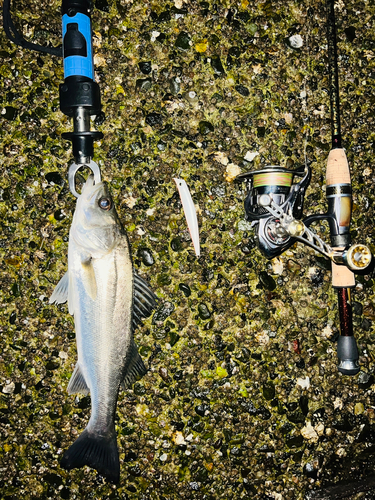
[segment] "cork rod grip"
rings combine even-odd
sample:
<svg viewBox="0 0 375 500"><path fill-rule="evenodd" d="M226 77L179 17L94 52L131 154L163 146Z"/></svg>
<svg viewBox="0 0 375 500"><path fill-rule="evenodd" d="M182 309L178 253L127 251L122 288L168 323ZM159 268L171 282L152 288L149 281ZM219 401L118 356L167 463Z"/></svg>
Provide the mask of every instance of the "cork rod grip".
<svg viewBox="0 0 375 500"><path fill-rule="evenodd" d="M330 151L327 162L326 177L326 184L327 188L333 185L337 185L350 184L350 171L346 155L344 149L340 148L335 148ZM352 271L351 271L345 266L332 263L332 285L336 288L347 288L355 286L355 277ZM340 219L339 224L347 227L349 232L349 228L351 207L351 199L346 198L346 204L343 199L340 214ZM343 250L343 248L336 248L339 250Z"/></svg>
<svg viewBox="0 0 375 500"><path fill-rule="evenodd" d="M343 265L338 265L332 262L332 286L335 288L351 288L355 287L355 276L353 272Z"/></svg>
<svg viewBox="0 0 375 500"><path fill-rule="evenodd" d="M344 149L340 148L330 150L327 162L326 175L326 183L327 187L332 185L343 184L350 184L350 174L349 167L346 155Z"/></svg>

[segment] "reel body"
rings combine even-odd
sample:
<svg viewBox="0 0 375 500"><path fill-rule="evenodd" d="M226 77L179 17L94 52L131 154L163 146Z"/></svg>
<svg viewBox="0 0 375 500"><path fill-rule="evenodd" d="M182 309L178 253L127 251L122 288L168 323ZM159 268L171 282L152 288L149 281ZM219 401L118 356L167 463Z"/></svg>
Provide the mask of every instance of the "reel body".
<svg viewBox="0 0 375 500"><path fill-rule="evenodd" d="M360 272L366 269L371 262L372 258L370 250L366 245L360 244L350 245L351 241L349 231L349 227L351 215L351 194L350 185L344 184L331 185L327 187L328 210L326 214L311 215L302 220L304 195L311 178L311 169L307 165L301 169L291 170L278 166L268 166L264 169L239 175L235 181L246 181L248 191L244 202L246 219L250 221L257 226L256 238L259 249L269 260L281 254L297 241L304 243L331 260L335 264L345 266L353 272ZM332 247L326 243L315 233L309 227L312 223L320 220L327 220L330 228ZM299 182L293 183L295 176L301 177Z"/></svg>
<svg viewBox="0 0 375 500"><path fill-rule="evenodd" d="M262 170L241 174L235 178L237 182L245 181L248 189L244 204L246 220L258 225L256 236L258 247L265 256L270 259L279 255L297 241L280 228L280 219L276 217L264 206L263 201L267 196L286 213L291 213L296 220L302 216L304 195L311 178L311 171L310 167L293 171L280 166L268 166ZM294 176L303 177L297 184L293 184Z"/></svg>

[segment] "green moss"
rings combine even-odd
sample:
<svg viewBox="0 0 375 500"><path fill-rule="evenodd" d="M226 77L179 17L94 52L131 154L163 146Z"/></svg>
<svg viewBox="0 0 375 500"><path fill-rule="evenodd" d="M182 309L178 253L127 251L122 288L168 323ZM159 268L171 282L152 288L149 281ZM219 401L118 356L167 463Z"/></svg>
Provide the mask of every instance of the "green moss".
<svg viewBox="0 0 375 500"><path fill-rule="evenodd" d="M375 466L365 447L373 445L371 379L359 384L374 370L373 277L360 277L353 293L362 310L355 314L355 330L361 354L361 379L337 375L335 341L338 330L338 313L328 267L298 243L281 257L281 275L256 249L253 230L245 223L241 187L225 181L226 166L215 160L218 151L244 172L274 163L294 167L303 164L305 147L314 174L305 199L305 214L327 212L324 190L325 164L330 145L329 105L323 5L304 5L296 1L253 3L243 0L236 3L184 2L182 9L152 1L147 11L137 2L99 2L93 12L94 52L101 59L96 68L105 118L94 121L105 137L95 145L95 157L111 187L119 213L131 241L135 266L160 298L159 311L134 333L148 372L132 389L120 392L116 421L121 459L121 481L116 489L102 481L89 469L66 471L58 467L61 455L87 423L90 413L87 401L67 394L66 387L77 359L73 323L66 306L48 306L48 297L66 269L69 228L75 201L67 189L66 174L73 155L60 133L72 130L72 122L58 110L58 86L63 80L62 60L15 47L0 33L2 119L1 124L0 255L4 266L0 291L1 304L0 419L2 434L0 491L4 497L41 498L169 498L263 498L280 494L286 499L302 499L308 491L332 481L359 475ZM350 0L338 14L343 137L351 169L355 197L352 225L356 241L371 242L373 229L373 194L371 190L374 122L372 96L374 64L369 34L374 27L375 7ZM60 3L38 5L22 2L14 7L13 16L35 43L60 45ZM186 179L199 211L201 258L196 259L172 176ZM300 432L307 421L324 429L318 442L306 444ZM299 51L292 50L284 41L297 32L305 43ZM351 42L344 33L346 27L354 27L356 36ZM140 62L151 62L151 73L141 73ZM310 387L303 390L296 380L310 378ZM249 163L243 159L248 151L260 153ZM140 251L146 248L152 255L152 264ZM328 234L315 224L326 241ZM185 98L193 90L197 99ZM300 94L307 91L306 104Z"/></svg>

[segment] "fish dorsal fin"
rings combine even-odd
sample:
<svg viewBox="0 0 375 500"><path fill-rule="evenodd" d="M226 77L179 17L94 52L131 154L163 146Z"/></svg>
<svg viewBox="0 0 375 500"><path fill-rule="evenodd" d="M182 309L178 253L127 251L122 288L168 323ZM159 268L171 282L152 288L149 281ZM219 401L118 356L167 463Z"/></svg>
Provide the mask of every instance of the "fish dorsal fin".
<svg viewBox="0 0 375 500"><path fill-rule="evenodd" d="M142 324L142 320L150 315L156 306L157 302L157 297L154 293L149 287L146 281L135 273L134 274L134 285L133 308L133 331L138 326Z"/></svg>
<svg viewBox="0 0 375 500"><path fill-rule="evenodd" d="M126 389L130 387L136 380L144 375L147 371L147 370L138 352L138 348L134 341L132 341L131 347L129 355L129 360L127 364L124 378L122 384L123 388Z"/></svg>
<svg viewBox="0 0 375 500"><path fill-rule="evenodd" d="M97 286L94 268L92 264L92 259L90 259L81 261L82 269L82 279L85 290L91 299L95 300L97 296Z"/></svg>
<svg viewBox="0 0 375 500"><path fill-rule="evenodd" d="M84 377L80 368L79 364L77 363L74 371L70 380L67 388L68 394L72 394L79 393L86 395L90 392Z"/></svg>
<svg viewBox="0 0 375 500"><path fill-rule="evenodd" d="M68 272L66 272L58 283L53 292L49 300L50 304L54 303L59 304L65 303L68 299L69 280L69 276Z"/></svg>

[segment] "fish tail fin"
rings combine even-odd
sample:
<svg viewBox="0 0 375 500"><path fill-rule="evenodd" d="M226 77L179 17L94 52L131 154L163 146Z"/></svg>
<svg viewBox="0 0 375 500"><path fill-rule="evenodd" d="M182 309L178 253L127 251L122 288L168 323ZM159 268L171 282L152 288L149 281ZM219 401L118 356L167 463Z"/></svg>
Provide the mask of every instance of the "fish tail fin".
<svg viewBox="0 0 375 500"><path fill-rule="evenodd" d="M77 439L65 453L60 463L62 467L69 470L75 468L79 468L86 465L97 470L98 473L104 476L112 483L119 483L120 467L116 436L114 432L104 437L85 429Z"/></svg>

